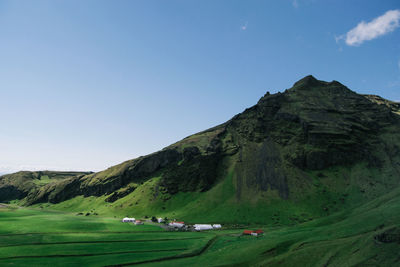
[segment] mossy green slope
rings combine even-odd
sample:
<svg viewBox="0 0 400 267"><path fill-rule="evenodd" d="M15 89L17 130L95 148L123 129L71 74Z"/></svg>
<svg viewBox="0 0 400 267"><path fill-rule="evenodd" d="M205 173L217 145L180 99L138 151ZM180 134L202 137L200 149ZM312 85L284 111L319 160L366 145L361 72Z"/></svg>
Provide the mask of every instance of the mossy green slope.
<svg viewBox="0 0 400 267"><path fill-rule="evenodd" d="M246 236L235 235L234 232L221 236L207 252L196 258L181 259L168 262L168 266L312 266L399 266L400 262L399 252L400 246L400 215L398 211L400 204L400 190L396 189L390 193L368 202L354 209L350 209L319 219L294 226L264 228L265 235L257 238ZM166 262L150 264L147 266L163 266Z"/></svg>
<svg viewBox="0 0 400 267"><path fill-rule="evenodd" d="M234 117L225 123L200 133L190 136L155 153L125 162L101 172L78 176L46 184L29 193L21 202L27 204L50 203L40 205L76 211L95 210L100 213L121 215L130 214L176 217L195 222L250 223L266 223L274 225L285 225L308 221L337 212L349 207L353 207L380 196L398 186L400 179L400 118L392 102L357 94L336 81L328 82L320 81L308 75L283 93L271 94L267 93L257 104Z"/></svg>

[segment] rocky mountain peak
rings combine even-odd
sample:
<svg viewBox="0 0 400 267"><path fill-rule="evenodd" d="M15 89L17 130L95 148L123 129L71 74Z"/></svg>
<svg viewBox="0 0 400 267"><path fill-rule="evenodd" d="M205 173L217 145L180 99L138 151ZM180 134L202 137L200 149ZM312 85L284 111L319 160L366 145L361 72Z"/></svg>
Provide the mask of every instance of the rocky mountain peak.
<svg viewBox="0 0 400 267"><path fill-rule="evenodd" d="M335 80L328 82L316 79L313 75L309 75L305 77L294 83L293 87L288 90L289 93L294 93L296 92L302 95L311 94L318 94L322 93L323 95L346 96L352 95L356 95L355 93L339 82Z"/></svg>
<svg viewBox="0 0 400 267"><path fill-rule="evenodd" d="M294 83L293 87L307 87L320 84L322 82L318 80L313 76L312 75L308 75L298 81Z"/></svg>

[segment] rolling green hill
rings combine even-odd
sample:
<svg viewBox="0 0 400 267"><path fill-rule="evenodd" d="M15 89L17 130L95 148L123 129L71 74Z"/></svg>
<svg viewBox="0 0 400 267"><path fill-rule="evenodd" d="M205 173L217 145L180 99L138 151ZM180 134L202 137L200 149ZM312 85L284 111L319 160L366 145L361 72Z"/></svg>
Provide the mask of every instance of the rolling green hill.
<svg viewBox="0 0 400 267"><path fill-rule="evenodd" d="M20 199L19 203L75 212L95 211L99 214L109 215L166 216L194 222L216 222L234 224L292 225L309 221L355 207L388 193L400 184L400 129L399 104L375 96L358 94L336 81L328 82L320 81L311 76L307 76L282 93L264 95L257 104L234 117L226 123L188 137L155 153L127 161L97 173L71 175L64 179L35 180L24 185L33 185L27 188L15 186L16 177L4 175L0 180L0 188L16 193L4 195L2 201Z"/></svg>
<svg viewBox="0 0 400 267"><path fill-rule="evenodd" d="M219 231L196 232L169 232L153 225L142 225L138 226L128 223L121 223L118 219L99 216L79 216L62 212L48 211L26 208L14 208L0 204L0 266L63 266L70 265L101 266L108 265L116 266L125 265L129 266L141 263L147 266L400 266L399 250L400 246L400 189L398 188L389 193L351 209L347 209L328 216L292 226L265 226L261 228L266 232L263 236L256 237L239 235L244 229L230 229L226 227Z"/></svg>

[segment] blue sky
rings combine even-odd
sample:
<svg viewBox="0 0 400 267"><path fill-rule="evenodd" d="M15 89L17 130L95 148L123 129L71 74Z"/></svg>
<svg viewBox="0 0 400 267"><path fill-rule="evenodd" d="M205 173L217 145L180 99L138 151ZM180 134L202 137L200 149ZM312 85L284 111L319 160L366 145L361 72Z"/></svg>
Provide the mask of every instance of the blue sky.
<svg viewBox="0 0 400 267"><path fill-rule="evenodd" d="M163 1L77 1L8 1L0 0L0 172L43 169L66 170L100 170L128 159L156 151L191 134L222 123L256 102L267 91L275 92L284 90L309 73L322 80L338 80L357 92L377 94L393 100L400 100L400 2L396 0L379 1L351 0L213 1L199 0Z"/></svg>

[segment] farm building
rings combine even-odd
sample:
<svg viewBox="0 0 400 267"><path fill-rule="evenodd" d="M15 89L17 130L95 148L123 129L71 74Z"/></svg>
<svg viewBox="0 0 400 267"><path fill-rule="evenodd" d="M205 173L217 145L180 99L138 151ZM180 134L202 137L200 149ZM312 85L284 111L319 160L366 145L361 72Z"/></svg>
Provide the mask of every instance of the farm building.
<svg viewBox="0 0 400 267"><path fill-rule="evenodd" d="M159 218L157 219L158 223L160 223L164 222L164 219L163 218Z"/></svg>
<svg viewBox="0 0 400 267"><path fill-rule="evenodd" d="M122 219L122 222L135 222L135 218L132 218L126 217Z"/></svg>
<svg viewBox="0 0 400 267"><path fill-rule="evenodd" d="M264 233L265 232L259 229L257 230L245 230L243 231L243 235L249 235L256 236L260 235Z"/></svg>
<svg viewBox="0 0 400 267"><path fill-rule="evenodd" d="M209 230L213 229L213 226L210 224L196 224L195 223L194 228L196 231Z"/></svg>
<svg viewBox="0 0 400 267"><path fill-rule="evenodd" d="M137 220L133 223L136 225L143 225L143 222L141 220Z"/></svg>
<svg viewBox="0 0 400 267"><path fill-rule="evenodd" d="M215 229L218 229L222 227L221 224L214 224L211 226Z"/></svg>
<svg viewBox="0 0 400 267"><path fill-rule="evenodd" d="M178 222L174 221L174 222L169 223L169 226L177 228L181 228L185 225L184 222Z"/></svg>

